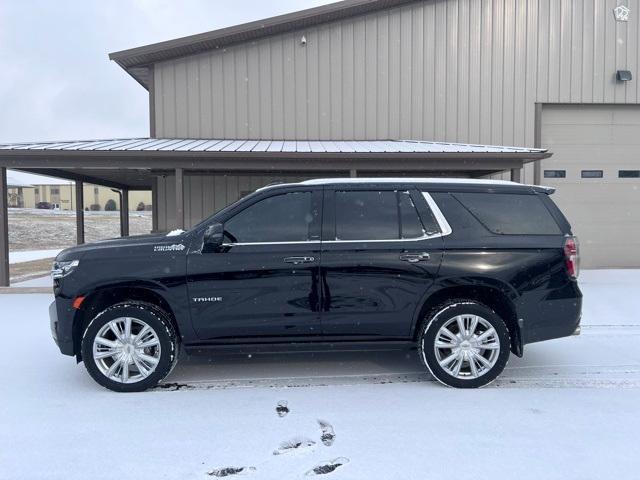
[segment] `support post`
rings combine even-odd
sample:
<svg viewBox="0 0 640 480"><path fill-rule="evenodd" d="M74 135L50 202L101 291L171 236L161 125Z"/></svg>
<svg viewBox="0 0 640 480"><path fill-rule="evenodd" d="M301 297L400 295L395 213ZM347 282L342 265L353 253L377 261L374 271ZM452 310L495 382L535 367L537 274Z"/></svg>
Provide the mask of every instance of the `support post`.
<svg viewBox="0 0 640 480"><path fill-rule="evenodd" d="M129 197L129 189L122 189L120 197L120 210L121 232L121 236L125 237L129 236Z"/></svg>
<svg viewBox="0 0 640 480"><path fill-rule="evenodd" d="M159 218L158 217L158 178L156 175L152 180L152 232L154 233L158 231Z"/></svg>
<svg viewBox="0 0 640 480"><path fill-rule="evenodd" d="M359 175L357 175L357 170L355 169L351 169L350 172L350 178L355 178Z"/></svg>
<svg viewBox="0 0 640 480"><path fill-rule="evenodd" d="M184 229L185 222L184 221L184 192L183 188L184 178L184 173L182 168L175 168L175 182L176 204L176 223L175 228L180 229Z"/></svg>
<svg viewBox="0 0 640 480"><path fill-rule="evenodd" d="M80 245L85 243L84 213L84 197L83 193L84 189L84 185L82 181L76 181L75 186L76 230L77 244Z"/></svg>
<svg viewBox="0 0 640 480"><path fill-rule="evenodd" d="M534 133L534 148L541 148L542 142L542 131L541 133L542 125L542 103L536 103L535 106ZM542 180L542 160L536 160L534 163L534 179L533 183L536 185L540 185Z"/></svg>
<svg viewBox="0 0 640 480"><path fill-rule="evenodd" d="M9 243L8 220L8 197L7 178L6 167L0 167L0 286L5 287L10 286L9 255Z"/></svg>
<svg viewBox="0 0 640 480"><path fill-rule="evenodd" d="M512 168L511 171L511 181L520 183L521 181L521 174L522 168Z"/></svg>

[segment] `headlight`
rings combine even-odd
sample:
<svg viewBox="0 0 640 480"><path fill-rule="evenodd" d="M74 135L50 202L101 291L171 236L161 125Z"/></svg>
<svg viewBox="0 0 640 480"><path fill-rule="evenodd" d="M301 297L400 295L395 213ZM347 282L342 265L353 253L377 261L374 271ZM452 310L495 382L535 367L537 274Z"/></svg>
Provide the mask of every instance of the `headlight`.
<svg viewBox="0 0 640 480"><path fill-rule="evenodd" d="M58 279L63 277L73 272L77 268L79 264L79 260L74 260L72 261L55 261L52 268L51 275L53 279Z"/></svg>

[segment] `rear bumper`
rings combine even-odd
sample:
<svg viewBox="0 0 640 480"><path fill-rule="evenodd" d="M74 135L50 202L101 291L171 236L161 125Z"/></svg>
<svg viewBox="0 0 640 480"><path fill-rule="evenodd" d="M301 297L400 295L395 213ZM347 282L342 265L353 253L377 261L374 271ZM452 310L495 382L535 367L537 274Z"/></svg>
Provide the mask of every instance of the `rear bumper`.
<svg viewBox="0 0 640 480"><path fill-rule="evenodd" d="M573 281L558 289L550 291L541 299L534 303L533 302L519 312L520 316L523 320L521 326L522 345L526 344L570 336L579 334L582 311L582 294L578 287L577 282Z"/></svg>
<svg viewBox="0 0 640 480"><path fill-rule="evenodd" d="M50 325L52 337L62 354L72 356L74 355L73 328L73 321L74 313L70 301L57 299L49 305L49 309Z"/></svg>

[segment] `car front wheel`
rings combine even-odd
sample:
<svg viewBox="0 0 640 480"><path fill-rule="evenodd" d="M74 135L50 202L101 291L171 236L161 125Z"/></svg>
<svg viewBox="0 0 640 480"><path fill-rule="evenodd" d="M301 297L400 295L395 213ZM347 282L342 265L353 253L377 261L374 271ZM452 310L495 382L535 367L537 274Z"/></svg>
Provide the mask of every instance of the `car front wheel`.
<svg viewBox="0 0 640 480"><path fill-rule="evenodd" d="M469 300L453 300L438 307L426 318L420 333L418 346L422 360L434 377L445 385L458 388L476 388L485 386L497 378L505 368L510 354L510 335L505 322L491 309L477 302Z"/></svg>
<svg viewBox="0 0 640 480"><path fill-rule="evenodd" d="M124 302L109 307L100 313L90 322L85 331L82 342L82 356L88 372L97 383L111 390L121 392L134 392L143 391L155 385L168 375L177 362L177 339L175 330L167 314L155 306L140 302Z"/></svg>

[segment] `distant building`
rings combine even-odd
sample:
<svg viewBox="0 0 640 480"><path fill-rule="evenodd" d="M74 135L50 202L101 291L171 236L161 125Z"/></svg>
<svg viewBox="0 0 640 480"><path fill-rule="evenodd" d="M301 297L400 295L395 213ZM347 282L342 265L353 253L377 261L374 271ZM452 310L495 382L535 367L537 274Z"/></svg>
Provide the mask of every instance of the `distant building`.
<svg viewBox="0 0 640 480"><path fill-rule="evenodd" d="M9 207L15 207L20 208L24 207L24 200L25 194L29 189L33 188L33 186L25 182L20 181L8 175L7 180L7 190L8 192L7 197Z"/></svg>
<svg viewBox="0 0 640 480"><path fill-rule="evenodd" d="M44 202L59 205L60 210L76 210L75 201L76 188L74 183L47 184L41 185L20 185L9 182L8 186L9 196L8 194L9 207L16 208L36 208L39 202ZM92 210L104 210L108 201L113 200L116 204L116 210L120 210L120 195L107 187L85 184L83 188L85 209ZM136 211L139 207L145 210L151 210L151 191L134 191L129 193L129 211Z"/></svg>
<svg viewBox="0 0 640 480"><path fill-rule="evenodd" d="M45 202L59 205L60 210L75 210L75 183L19 185L8 182L8 206L15 208L36 208L38 203ZM83 189L85 209L94 210L105 210L105 206L109 200L113 200L118 211L120 207L119 194L108 187L84 184ZM150 211L152 207L151 200L152 196L150 191L130 191L129 196L129 211L136 211L140 207Z"/></svg>

